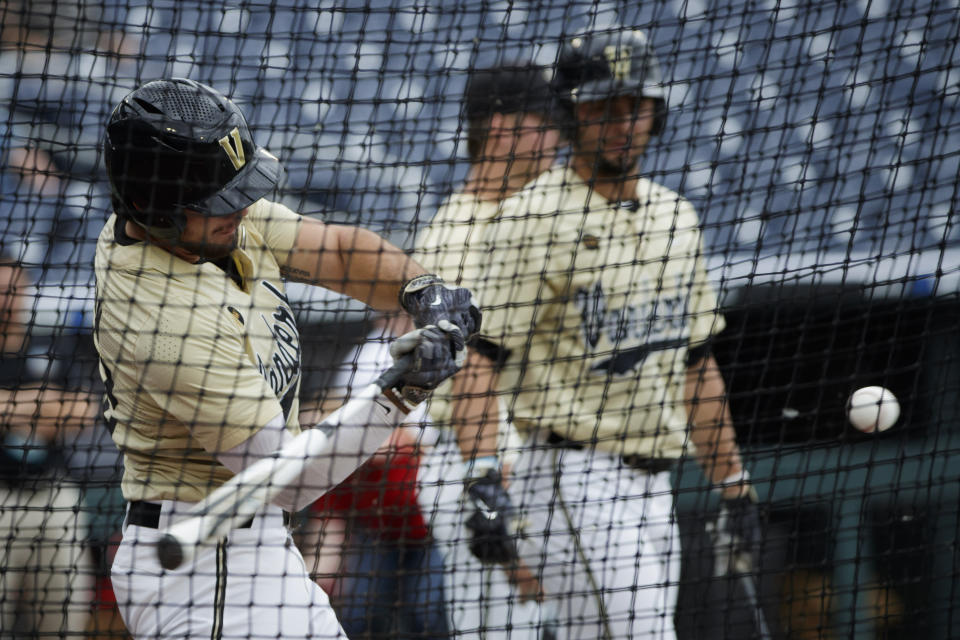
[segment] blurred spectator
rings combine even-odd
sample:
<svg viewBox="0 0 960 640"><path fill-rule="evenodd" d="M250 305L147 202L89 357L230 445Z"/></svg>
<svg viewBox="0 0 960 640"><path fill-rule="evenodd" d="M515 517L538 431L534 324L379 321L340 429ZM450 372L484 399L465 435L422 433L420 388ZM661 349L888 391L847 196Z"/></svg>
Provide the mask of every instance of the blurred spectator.
<svg viewBox="0 0 960 640"><path fill-rule="evenodd" d="M86 631L86 640L124 640L130 637L119 611L109 574L109 568L112 564L114 556L122 538L121 532L118 530L113 536L102 544L94 545L93 549L96 560L97 570L97 576L91 616Z"/></svg>
<svg viewBox="0 0 960 640"><path fill-rule="evenodd" d="M7 125L16 145L33 140L54 156L73 175L95 176L99 168L99 142L102 126L119 94L126 93L136 77L139 40L121 29L113 7L81 0L5 0L0 6L0 70L1 122Z"/></svg>
<svg viewBox="0 0 960 640"><path fill-rule="evenodd" d="M18 43L25 48L94 48L101 36L98 23L102 12L99 3L91 3L80 0L6 0L3 4L3 41Z"/></svg>
<svg viewBox="0 0 960 640"><path fill-rule="evenodd" d="M30 316L29 282L26 270L10 259L0 262L0 405L2 445L0 451L0 536L0 564L5 570L0 576L0 630L4 635L41 634L56 638L85 628L89 621L94 577L90 552L85 547L87 528L84 513L77 508L81 501L81 489L60 474L60 444L64 435L93 425L100 409L97 397L89 393L66 391L49 385L49 362L40 357L26 357Z"/></svg>
<svg viewBox="0 0 960 640"><path fill-rule="evenodd" d="M448 630L443 594L443 565L417 503L417 478L422 447L430 445L432 429L424 426L425 412L422 407L408 416L409 427L397 429L382 449L334 490L315 503L301 539L301 549L316 580L330 595L342 626L352 640L364 638L448 638ZM343 404L355 390L362 389L391 363L388 351L389 337L407 330L381 317L365 340L352 351L328 384L323 414Z"/></svg>
<svg viewBox="0 0 960 640"><path fill-rule="evenodd" d="M0 184L2 188L2 199L0 203L0 250L15 257L24 266L39 270L48 261L48 248L57 217L56 198L60 190L60 181L54 164L48 153L38 148L14 147L7 152Z"/></svg>
<svg viewBox="0 0 960 640"><path fill-rule="evenodd" d="M17 334L28 370L17 376L4 375L0 403L12 430L7 439L36 430L35 439L39 443L55 442L44 459L39 449L30 453L59 475L68 474L77 484L61 493L58 499L77 508L76 488L82 491L86 509L83 531L77 531L76 545L84 544L91 552L98 582L90 631L117 630L119 621L104 558L109 555L107 540L117 526L117 517L101 504L91 504L91 492L98 496L93 502L103 502L107 493L119 493L116 471L118 455L103 425L92 420L99 410L100 382L95 365L96 360L89 334L84 330L92 316L93 256L96 235L107 203L92 186L65 177L47 152L34 145L8 149L0 179L0 250L12 255L23 286L19 300L29 300L29 322L5 322L9 333ZM6 459L5 473L16 474L17 466ZM49 386L53 380L62 388L85 391L67 391ZM91 560L85 552L81 559L86 566ZM53 500L40 495L35 500Z"/></svg>
<svg viewBox="0 0 960 640"><path fill-rule="evenodd" d="M65 177L49 154L35 145L11 148L6 152L0 180L0 251L15 258L21 266L28 268L34 285L38 288L31 331L33 335L59 333L89 324L92 309L93 259L97 234L108 202L104 194L91 185Z"/></svg>

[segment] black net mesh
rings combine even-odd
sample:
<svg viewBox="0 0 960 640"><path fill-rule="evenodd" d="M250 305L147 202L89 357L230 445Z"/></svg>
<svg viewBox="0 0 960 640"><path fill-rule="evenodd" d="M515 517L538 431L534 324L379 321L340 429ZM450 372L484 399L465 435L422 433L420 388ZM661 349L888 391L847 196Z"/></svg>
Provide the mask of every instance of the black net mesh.
<svg viewBox="0 0 960 640"><path fill-rule="evenodd" d="M51 0L7 0L0 5L0 191L0 466L0 634L4 637L335 637L337 617L350 638L952 638L960 599L957 593L960 261L960 8L955 0L740 1L302 0ZM475 291L489 324L471 350L502 364L498 385L465 397L487 398L501 422L500 456L513 505L509 528L524 560L517 566L481 562L471 549L473 513L454 423L438 399L364 465L355 451L327 450L325 460L354 460L341 484L292 516L275 504L202 546L195 563L164 574L153 546L163 529L232 474L216 456L239 443L237 416L251 434L270 420L253 383L225 388L209 381L254 370L281 416L309 427L389 367L388 342L411 326L387 312L301 280L343 289L367 265L387 259L348 234L313 259L290 260L291 240L278 209L248 211L242 239L277 251L232 262L230 240L216 240L195 274L171 252L133 256L143 237L113 223L100 141L114 105L138 85L168 77L187 77L223 91L244 111L254 141L278 157L287 173L269 200L307 217L373 230L429 267ZM608 199L594 180L605 164L584 158L586 126L556 112L554 121L464 119L463 97L471 70L530 64L552 74L563 46L584 33L613 34L641 30L659 61L666 120L627 175L667 188ZM728 415L757 496L759 536L747 564L725 563L723 504L696 457L695 408L720 406ZM846 417L852 391L883 386L898 399L899 414L889 430L863 432ZM188 89L168 105L186 117L210 118L214 109ZM691 342L701 304L713 298L725 321ZM469 150L488 165L489 209L480 203ZM437 212L466 192L461 216L438 221ZM588 224L599 209L635 216L596 226ZM210 295L197 272L221 278L229 293ZM586 352L566 352L560 337L583 332ZM239 172L238 148L229 141L220 160ZM668 193L669 214L652 213L653 193ZM696 263L694 270L673 272L677 250ZM530 152L519 139L529 129L543 135ZM606 131L599 144L633 145ZM131 502L139 502L135 526L124 522ZM284 541L290 527L305 565ZM700 441L701 463L718 454ZM536 189L513 176L523 166Z"/></svg>

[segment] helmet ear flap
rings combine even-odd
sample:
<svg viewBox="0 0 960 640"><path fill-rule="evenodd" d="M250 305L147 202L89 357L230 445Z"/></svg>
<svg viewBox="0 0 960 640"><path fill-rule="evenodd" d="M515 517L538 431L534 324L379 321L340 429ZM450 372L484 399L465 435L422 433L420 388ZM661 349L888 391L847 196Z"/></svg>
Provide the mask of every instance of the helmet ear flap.
<svg viewBox="0 0 960 640"><path fill-rule="evenodd" d="M176 243L180 238L185 228L185 218L180 212L174 213L165 213L157 211L148 212L139 207L136 202L131 202L130 206L115 192L111 192L111 202L114 213L123 220L132 222L155 238L171 244Z"/></svg>
<svg viewBox="0 0 960 640"><path fill-rule="evenodd" d="M142 217L127 218L145 230L152 237L170 244L175 244L180 241L185 227L185 219L181 216L172 215L168 217L160 215L155 224L149 224L149 220ZM165 224L156 224L165 222L169 219L169 225Z"/></svg>
<svg viewBox="0 0 960 640"><path fill-rule="evenodd" d="M135 223L149 232L151 236L165 240L178 239L184 227L170 194L175 192L175 187L171 182L160 177L157 170L158 152L149 146L153 144L151 127L133 114L124 116L122 112L131 108L126 100L115 111L106 131L103 142L104 159L110 184L112 205L115 214Z"/></svg>

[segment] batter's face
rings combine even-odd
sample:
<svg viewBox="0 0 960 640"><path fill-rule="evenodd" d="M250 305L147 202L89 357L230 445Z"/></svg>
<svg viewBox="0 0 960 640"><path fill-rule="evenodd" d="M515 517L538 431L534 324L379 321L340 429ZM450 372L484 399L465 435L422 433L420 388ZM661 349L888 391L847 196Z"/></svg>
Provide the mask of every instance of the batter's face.
<svg viewBox="0 0 960 640"><path fill-rule="evenodd" d="M202 259L213 260L227 256L237 245L237 238L239 225L248 212L246 208L229 215L217 217L211 217L189 210L184 210L186 224L177 247Z"/></svg>
<svg viewBox="0 0 960 640"><path fill-rule="evenodd" d="M577 123L576 154L578 162L591 165L599 177L620 177L634 173L640 158L650 139L655 117L655 100L648 98L639 98L631 96L620 96L606 100L581 103L576 108Z"/></svg>

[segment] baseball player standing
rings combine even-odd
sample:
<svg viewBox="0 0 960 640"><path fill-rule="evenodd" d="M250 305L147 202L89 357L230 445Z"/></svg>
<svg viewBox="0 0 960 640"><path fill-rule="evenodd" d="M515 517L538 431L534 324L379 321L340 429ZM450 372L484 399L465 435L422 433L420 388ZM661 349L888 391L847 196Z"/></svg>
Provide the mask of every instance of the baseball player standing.
<svg viewBox="0 0 960 640"><path fill-rule="evenodd" d="M487 638L520 637L537 612L529 606L518 607L514 601L515 587L523 601L540 597L540 587L532 573L516 561L515 555L503 553L499 539L489 545L489 523L479 514L489 500L507 500L500 479L498 452L515 446L516 430L505 420L481 430L481 423L462 419L468 403L476 403L468 411L505 415L498 408L486 406L499 400L491 395L472 395L472 380L484 377L497 366L498 346L488 341L475 339L462 372L455 379L452 395L468 397L455 413L450 404L451 389L446 387L434 395L430 414L442 424L452 426L457 440L456 446L444 439L424 461L425 474L421 489L421 503L431 514L433 533L445 555L447 570L445 589L451 621L459 636L474 632ZM487 256L475 251L460 253L459 248L470 245L472 233L499 215L501 203L530 183L552 165L565 142L555 119L559 113L550 85L551 70L533 64L517 62L471 71L465 90L463 112L470 166L464 185L447 199L418 239L416 257L426 267L465 281L480 279ZM504 477L509 477L510 452L504 455ZM483 561L495 570L499 564L507 571L484 571ZM466 510L457 509L465 498ZM462 495L465 479L469 491Z"/></svg>
<svg viewBox="0 0 960 640"><path fill-rule="evenodd" d="M558 612L557 638L674 638L673 618L679 575L679 538L673 514L669 470L691 441L704 471L723 495L719 525L739 549L749 549L757 541L757 508L735 442L723 381L710 350L711 339L725 326L704 269L698 217L683 197L639 175L638 163L650 139L663 131L667 112L658 61L643 32L617 31L583 35L564 43L553 86L569 100L572 119L572 150L568 164L554 167L501 204L498 212L446 246L462 266L439 272L475 291L484 307L484 331L479 340L503 365L470 371L469 385L458 386L468 370L454 378L454 387L470 393L453 397L454 413L484 434L497 426L498 403L477 404L477 398L499 397L527 443L514 464L508 497L499 494L493 481L482 484L486 546L492 560L515 553L534 569ZM518 546L511 544L510 520L525 524Z"/></svg>
<svg viewBox="0 0 960 640"><path fill-rule="evenodd" d="M240 109L218 91L185 78L149 82L127 95L116 107L106 127L104 155L115 207L99 238L96 257L95 339L106 389L104 411L116 443L124 455L123 495L129 502L121 543L112 568L113 584L124 620L135 638L209 637L216 638L319 638L344 636L324 592L312 582L286 529L284 512L302 509L356 468L380 444L313 461L297 480L254 517L214 545L201 546L193 560L170 572L161 569L154 550L160 531L236 473L277 451L300 431L297 419L301 353L297 325L284 291L284 278L324 286L385 310L406 309L420 329L399 338L390 349L394 358L412 354L414 362L396 385L370 404L370 425L387 434L419 399L460 367L464 339L478 329L480 318L469 291L447 286L374 233L362 229L322 224L263 198L276 186L282 170L277 159L254 143Z"/></svg>
<svg viewBox="0 0 960 640"><path fill-rule="evenodd" d="M464 185L447 199L418 239L416 254L421 264L448 271L459 281L479 280L488 257L476 252L458 253L457 248L471 245L475 231L499 215L503 201L530 183L552 165L563 143L559 127L550 119L558 113L545 69L532 65L495 67L472 72L465 91L464 112L471 165ZM457 413L443 416L457 426L458 442L465 457L476 465L480 459L497 453L497 430L480 431L477 423L464 423ZM465 365L489 370L499 355L498 345L475 338ZM449 414L449 408L441 405L443 396L437 396L431 408ZM477 398L478 403L491 403L491 398ZM458 376L462 383L472 376ZM457 395L463 395L458 384Z"/></svg>

